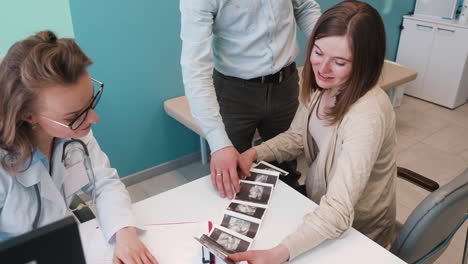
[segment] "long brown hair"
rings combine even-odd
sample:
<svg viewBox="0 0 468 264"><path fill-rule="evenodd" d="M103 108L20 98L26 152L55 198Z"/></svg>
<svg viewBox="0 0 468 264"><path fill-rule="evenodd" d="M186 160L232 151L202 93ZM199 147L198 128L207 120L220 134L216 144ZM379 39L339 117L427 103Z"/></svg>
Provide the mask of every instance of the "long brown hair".
<svg viewBox="0 0 468 264"><path fill-rule="evenodd" d="M0 149L7 152L1 159L1 163L4 169L10 172L19 172L30 157L35 148L32 141L32 125L22 120L28 115L35 113L36 98L40 90L52 85L64 85L76 83L79 77L86 72L86 68L93 63L83 52L73 39L64 38L58 39L52 31L42 31L14 44L0 63Z"/></svg>
<svg viewBox="0 0 468 264"><path fill-rule="evenodd" d="M323 92L324 89L320 88L316 82L310 61L311 54L316 40L327 37L334 36L344 36L348 38L353 56L351 73L345 87L336 98L335 106L326 112L326 118L331 125L340 122L351 106L361 97L377 84L382 71L386 50L386 37L384 25L382 19L377 11L367 3L351 0L340 3L332 7L322 14L316 23L312 34L309 40L307 55L302 73L303 77L302 80L301 101L306 105L310 103L312 93L316 91Z"/></svg>

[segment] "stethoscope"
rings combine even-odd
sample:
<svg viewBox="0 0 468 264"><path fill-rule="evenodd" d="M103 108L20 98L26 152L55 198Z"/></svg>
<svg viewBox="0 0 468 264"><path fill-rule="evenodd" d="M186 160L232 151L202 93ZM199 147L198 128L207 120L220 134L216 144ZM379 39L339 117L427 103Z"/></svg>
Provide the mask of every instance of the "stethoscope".
<svg viewBox="0 0 468 264"><path fill-rule="evenodd" d="M61 161L66 169L67 169L76 165L80 162L84 162L83 163L89 182L93 185L92 192L92 204L95 204L96 198L96 181L88 149L85 143L78 139L71 139L63 144L63 148ZM39 187L39 183L34 185L38 205L35 217L32 225L33 229L36 229L41 215L42 205ZM72 211L79 210L87 205L81 204L74 209L69 208ZM53 166L52 162L53 158L52 157L49 167L49 173L52 177L52 170ZM65 194L62 186L62 192L66 203Z"/></svg>

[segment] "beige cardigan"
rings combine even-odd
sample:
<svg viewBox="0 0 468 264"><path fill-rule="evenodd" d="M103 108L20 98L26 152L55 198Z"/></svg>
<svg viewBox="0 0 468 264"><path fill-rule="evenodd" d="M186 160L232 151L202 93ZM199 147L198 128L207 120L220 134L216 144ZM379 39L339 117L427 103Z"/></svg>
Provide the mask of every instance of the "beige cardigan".
<svg viewBox="0 0 468 264"><path fill-rule="evenodd" d="M294 233L285 238L282 242L289 250L291 259L316 246L325 240L338 238L352 226L387 249L393 240L396 211L395 185L396 179L396 147L395 116L393 109L388 97L380 87L376 86L367 93L351 106L341 122L333 126L333 132L327 149L323 149L327 155L320 155L321 159L317 161L316 171L306 177L306 186L309 198L320 205L305 216L303 222ZM289 130L256 147L258 160L264 160L269 161L276 160L280 162L294 159L304 152L309 166L311 165L317 155L317 148L313 139L308 132L308 124L313 107L300 104ZM312 95L312 105L317 101L318 93Z"/></svg>

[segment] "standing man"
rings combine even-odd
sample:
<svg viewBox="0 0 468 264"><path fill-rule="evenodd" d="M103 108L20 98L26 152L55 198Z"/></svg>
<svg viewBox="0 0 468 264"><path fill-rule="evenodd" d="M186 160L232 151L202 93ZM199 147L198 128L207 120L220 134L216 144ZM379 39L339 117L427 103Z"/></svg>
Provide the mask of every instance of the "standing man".
<svg viewBox="0 0 468 264"><path fill-rule="evenodd" d="M249 149L256 129L258 129L262 140L267 140L288 129L298 107L298 95L299 91L297 70L294 62L299 51L296 36L296 22L307 37L311 34L315 23L320 15L320 6L314 0L180 0L181 20L181 36L183 43L181 61L184 85L192 113L206 136L212 152L210 168L213 185L223 197L234 198L233 188L239 192L238 161L239 153ZM241 173L247 175L249 168L241 168Z"/></svg>

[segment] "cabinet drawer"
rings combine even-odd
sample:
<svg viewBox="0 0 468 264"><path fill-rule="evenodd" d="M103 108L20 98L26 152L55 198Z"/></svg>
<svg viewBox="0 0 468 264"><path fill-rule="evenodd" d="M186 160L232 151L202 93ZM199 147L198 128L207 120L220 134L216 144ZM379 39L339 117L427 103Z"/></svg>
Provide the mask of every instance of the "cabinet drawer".
<svg viewBox="0 0 468 264"><path fill-rule="evenodd" d="M468 51L468 29L464 28L456 27L445 25L437 25L434 30L435 38L446 41L449 45L447 48L455 49L452 51L447 52L455 52L455 51L461 55Z"/></svg>
<svg viewBox="0 0 468 264"><path fill-rule="evenodd" d="M405 31L407 29L411 31L418 32L430 32L432 33L437 26L437 24L433 23L415 20L409 19L404 19L403 26Z"/></svg>

